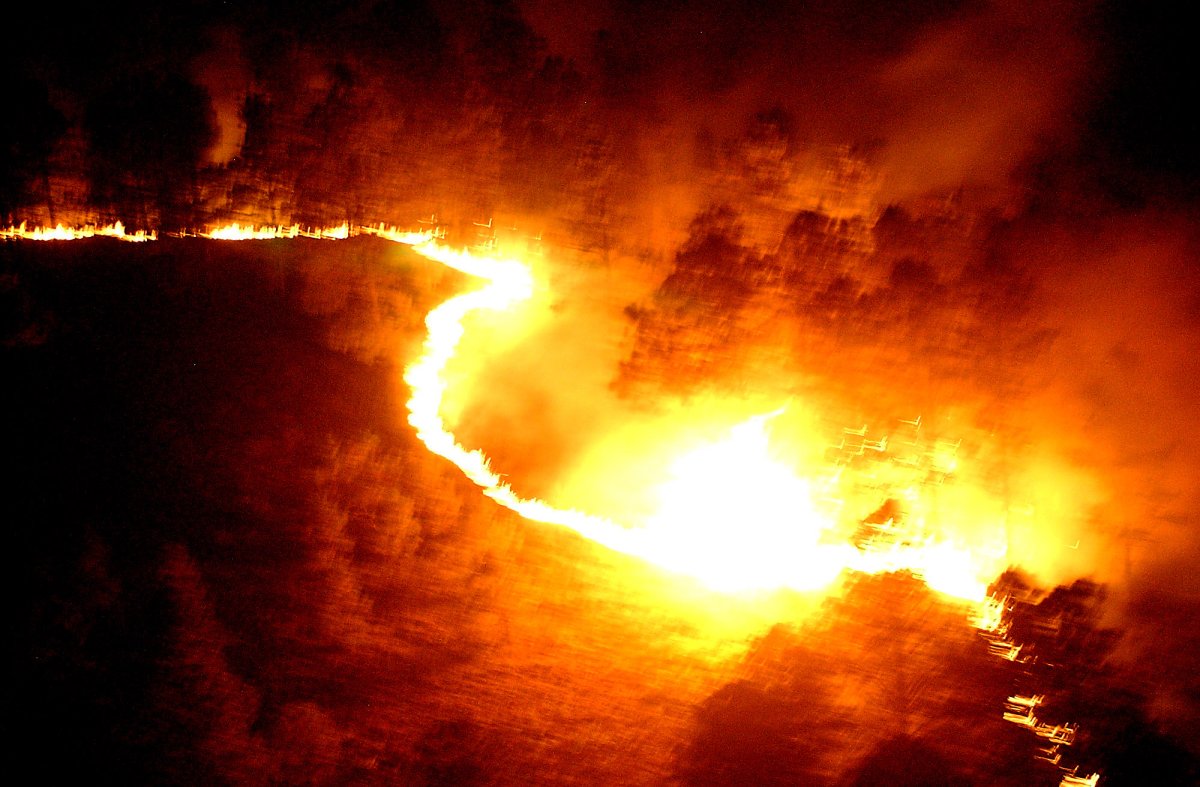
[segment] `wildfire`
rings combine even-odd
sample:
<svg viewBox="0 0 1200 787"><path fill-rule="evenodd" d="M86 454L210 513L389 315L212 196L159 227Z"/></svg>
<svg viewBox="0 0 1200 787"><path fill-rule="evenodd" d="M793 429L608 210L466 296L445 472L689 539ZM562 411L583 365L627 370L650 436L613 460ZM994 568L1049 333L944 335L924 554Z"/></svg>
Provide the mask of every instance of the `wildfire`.
<svg viewBox="0 0 1200 787"><path fill-rule="evenodd" d="M107 237L129 242L141 242L157 240L157 232L140 230L129 233L121 222L103 226L88 225L72 228L59 224L52 228L44 227L29 227L25 221L19 225L6 228L0 227L0 239L17 239L41 241L54 241L71 240L95 237Z"/></svg>
<svg viewBox="0 0 1200 787"><path fill-rule="evenodd" d="M297 224L286 226L259 226L249 225L243 226L237 223L198 232L199 237L220 240L255 240L308 238L341 240L351 236L351 229L348 223L326 228L302 228Z"/></svg>
<svg viewBox="0 0 1200 787"><path fill-rule="evenodd" d="M491 467L490 459L479 449L466 449L443 420L442 407L449 387L444 374L465 333L464 320L475 311L507 311L532 298L538 285L530 268L519 260L451 248L441 243L437 229L413 232L382 225L356 227L244 226L235 223L191 233L212 240L337 239L368 235L407 245L423 257L484 281L483 287L445 300L427 315L424 351L403 373L412 393L407 405L409 422L426 448L456 465L487 496L526 519L567 528L600 545L697 579L715 590L734 592L787 588L807 591L828 588L847 570L868 573L907 571L922 577L931 588L953 597L983 603L981 615L987 615L986 584L997 572L994 560L918 528L904 538L875 540L867 547L853 544L838 528L839 511L825 502L838 477L809 478L773 452L767 426L782 410L752 417L727 427L727 435L667 461L667 474L652 492L653 511L628 523L522 496ZM60 240L99 236L132 241L155 240L156 232L129 233L118 223L105 227L30 229L24 224L0 231L2 239ZM932 460L942 474L953 472L958 460L941 445ZM878 453L886 450L886 436L868 446ZM850 431L867 446L866 427Z"/></svg>
<svg viewBox="0 0 1200 787"><path fill-rule="evenodd" d="M466 332L465 321L474 311L510 311L533 297L539 286L529 265L497 255L494 244L479 254L443 245L440 230L407 231L385 225L312 227L232 224L181 234L216 240L339 239L367 235L410 246L414 253L482 281L483 286L444 301L426 316L427 333L422 354L403 372L412 395L407 402L409 423L429 451L454 463L483 494L527 520L566 528L599 545L699 581L717 592L829 589L844 573L908 572L921 578L932 590L972 603L972 621L993 656L1024 664L1032 660L1010 636L1008 599L988 596L987 585L1006 565L1007 549L996 542L997 523L1006 521L995 501L968 484L942 488L943 481L959 473L961 440L923 439L921 417L901 421L896 435L870 435L868 425L845 428L831 466L801 468L773 443L770 426L787 408L730 421L720 437L664 460L662 444L646 449L667 468L661 478L641 472L633 497L645 497L649 509L624 511L620 521L522 496L492 467L484 451L464 447L442 417L449 387L445 374ZM1075 742L1077 725L1041 721L1037 715L1046 695L1033 692L1008 696L1001 718L1042 738L1036 758L1059 768L1062 786L1097 787L1099 774L1079 775L1079 765L1068 766L1064 750ZM120 222L101 227L29 227L25 224L0 230L0 240L68 240L101 236L134 242L157 240L157 232L127 232ZM844 499L876 500L886 490L889 502L870 517ZM624 488L624 484L589 466L588 484ZM958 519L950 526L940 521L939 508ZM670 430L654 430L649 439L661 443ZM969 545L948 537L973 532ZM847 521L858 528L852 537L846 532ZM893 449L894 443L917 448Z"/></svg>
<svg viewBox="0 0 1200 787"><path fill-rule="evenodd" d="M970 550L929 536L866 551L835 537L834 514L818 505L812 485L782 460L772 456L766 426L781 411L753 417L731 428L727 437L677 458L671 465L669 477L658 489L658 509L637 527L572 509L558 508L543 500L523 498L494 471L482 450L464 448L440 416L447 385L443 373L464 334L463 319L476 310L507 310L532 297L536 284L528 267L516 260L452 250L428 236L378 232L381 237L413 244L416 253L487 282L483 288L451 298L434 309L426 318L428 332L423 354L404 373L413 394L408 402L410 424L430 451L451 461L488 496L528 520L565 527L607 547L698 579L714 589L733 592L782 588L817 590L830 586L846 569L868 573L911 571L940 593L975 602L984 602L991 564L982 565Z"/></svg>

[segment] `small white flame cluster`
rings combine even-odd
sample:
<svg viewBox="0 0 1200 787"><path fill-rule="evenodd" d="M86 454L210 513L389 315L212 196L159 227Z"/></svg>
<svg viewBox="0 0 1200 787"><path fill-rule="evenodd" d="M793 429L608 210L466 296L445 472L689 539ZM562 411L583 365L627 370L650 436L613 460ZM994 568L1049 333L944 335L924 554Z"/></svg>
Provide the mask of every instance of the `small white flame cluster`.
<svg viewBox="0 0 1200 787"><path fill-rule="evenodd" d="M1097 787L1100 777L1098 772L1083 777L1078 774L1079 765L1068 766L1063 763L1064 748L1075 743L1078 726L1070 723L1052 724L1040 721L1035 710L1045 703L1045 694L1015 694L1007 698L1002 713L1003 720L1024 728L1046 742L1037 749L1036 758L1059 768L1062 773L1060 787ZM1010 635L1011 623L1005 615L1011 611L1008 597L989 596L979 609L973 622L988 643L989 653L1016 663L1027 664L1036 658L1021 654L1023 646L1015 642Z"/></svg>

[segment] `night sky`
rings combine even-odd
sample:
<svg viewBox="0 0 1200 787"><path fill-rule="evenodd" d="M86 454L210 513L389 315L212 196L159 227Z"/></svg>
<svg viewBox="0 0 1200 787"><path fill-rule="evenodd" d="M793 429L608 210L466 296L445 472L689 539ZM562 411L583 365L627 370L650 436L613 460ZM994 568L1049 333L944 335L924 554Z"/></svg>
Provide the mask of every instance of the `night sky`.
<svg viewBox="0 0 1200 787"><path fill-rule="evenodd" d="M10 721L18 763L50 781L196 784L1058 784L1064 772L1043 757L1044 740L1001 717L1007 696L1045 692L1044 717L1079 724L1066 761L1107 784L1194 784L1200 777L1200 447L1200 301L1196 129L1188 101L1195 62L1182 11L1165 3L904 2L364 2L118 4L77 15L31 3L8 13L0 142L0 226L111 223L160 232L156 243L0 241L7 520L15 534ZM1005 661L954 604L908 573L851 578L823 598L788 592L734 598L501 509L421 444L406 421L403 369L422 349L425 313L469 283L402 247L367 237L219 243L193 233L227 224L440 226L452 246L492 242L528 254L553 293L520 329L488 324L465 345L449 404L457 434L528 494L635 511L638 473L656 461L638 440L655 424L685 433L688 413L717 401L789 403L778 432L838 437L846 426L924 416L929 433L961 447L961 480L1001 500L1013 524L1006 571L991 588L1011 598L1011 637L1037 659ZM620 468L602 494L579 480L605 461ZM862 502L863 527L897 500L882 492Z"/></svg>

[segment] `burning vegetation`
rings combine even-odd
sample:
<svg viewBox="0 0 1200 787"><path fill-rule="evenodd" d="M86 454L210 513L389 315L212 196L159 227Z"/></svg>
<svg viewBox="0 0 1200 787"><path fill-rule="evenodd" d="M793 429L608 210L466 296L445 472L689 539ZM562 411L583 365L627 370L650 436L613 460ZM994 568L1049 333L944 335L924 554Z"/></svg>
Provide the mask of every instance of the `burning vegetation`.
<svg viewBox="0 0 1200 787"><path fill-rule="evenodd" d="M0 124L0 273L12 446L24 462L14 484L28 625L20 669L29 752L61 738L78 756L50 767L148 781L267 783L1104 784L1196 781L1195 558L1199 455L1182 430L1197 412L1196 238L1188 158L1160 159L1112 124L1147 76L1133 67L1153 38L1112 38L1120 8L1012 5L912 4L899 16L842 5L646 8L605 2L571 14L554 3L386 4L155 10L104 19L99 39L72 25L52 36L32 9L16 23L31 39L8 55L16 117ZM1165 122L1154 144L1179 154Z"/></svg>

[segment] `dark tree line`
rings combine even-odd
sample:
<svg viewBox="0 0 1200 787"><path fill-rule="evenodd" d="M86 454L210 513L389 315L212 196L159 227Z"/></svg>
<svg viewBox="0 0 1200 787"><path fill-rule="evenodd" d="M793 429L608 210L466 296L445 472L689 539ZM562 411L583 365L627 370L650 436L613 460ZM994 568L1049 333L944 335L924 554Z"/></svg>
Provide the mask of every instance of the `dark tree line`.
<svg viewBox="0 0 1200 787"><path fill-rule="evenodd" d="M206 12L199 5L170 12L152 8L128 9L101 23L112 37L92 36L80 22L67 22L58 38L44 31L50 20L32 9L12 23L33 33L9 53L17 109L0 125L0 209L5 219L119 218L131 224L172 229L225 220L318 224L383 220L408 221L445 201L478 218L503 205L512 210L559 209L572 181L581 149L597 131L585 121L584 80L571 62L551 55L514 5L484 1L447 19L422 3L254 5ZM225 88L245 97L239 120L244 137L238 156L227 162L208 159L218 132L213 100L198 67L201 57L223 57ZM231 27L235 49L214 56L208 49Z"/></svg>

